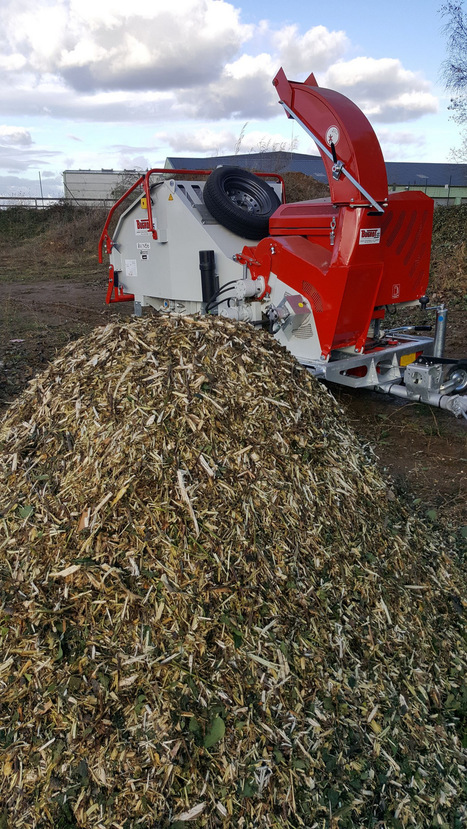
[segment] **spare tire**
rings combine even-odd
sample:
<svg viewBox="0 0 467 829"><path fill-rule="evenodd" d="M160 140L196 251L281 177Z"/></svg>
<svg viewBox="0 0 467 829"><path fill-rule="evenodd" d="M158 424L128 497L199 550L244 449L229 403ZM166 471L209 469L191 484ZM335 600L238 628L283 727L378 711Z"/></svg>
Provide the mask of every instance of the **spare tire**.
<svg viewBox="0 0 467 829"><path fill-rule="evenodd" d="M214 218L227 229L240 236L250 239L260 239L269 234L269 218L279 206L281 202L274 189L261 178L248 171L232 166L217 167L209 176L204 187L204 201L207 208Z"/></svg>

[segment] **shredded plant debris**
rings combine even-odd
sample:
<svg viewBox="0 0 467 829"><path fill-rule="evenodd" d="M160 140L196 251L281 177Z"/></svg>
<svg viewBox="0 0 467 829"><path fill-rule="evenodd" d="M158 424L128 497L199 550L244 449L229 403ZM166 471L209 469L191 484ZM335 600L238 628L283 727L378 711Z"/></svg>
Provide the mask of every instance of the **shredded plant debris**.
<svg viewBox="0 0 467 829"><path fill-rule="evenodd" d="M2 425L0 684L0 822L3 827L69 827L120 829L196 826L234 828L464 826L467 819L465 728L467 658L464 621L466 579L447 544L407 512L358 443L334 398L266 333L218 318L153 318L113 323L66 347L11 407Z"/></svg>

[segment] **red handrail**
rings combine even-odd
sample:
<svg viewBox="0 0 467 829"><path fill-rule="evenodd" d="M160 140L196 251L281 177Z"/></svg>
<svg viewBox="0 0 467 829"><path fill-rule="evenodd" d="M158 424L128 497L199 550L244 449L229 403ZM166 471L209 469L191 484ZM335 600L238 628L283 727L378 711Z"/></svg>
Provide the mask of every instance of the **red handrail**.
<svg viewBox="0 0 467 829"><path fill-rule="evenodd" d="M110 210L98 243L98 259L99 263L103 263L102 252L104 241L106 242L106 252L110 254L112 245L111 240L108 234L108 228L113 215L118 206L143 182L145 176L141 176L124 194L111 208Z"/></svg>

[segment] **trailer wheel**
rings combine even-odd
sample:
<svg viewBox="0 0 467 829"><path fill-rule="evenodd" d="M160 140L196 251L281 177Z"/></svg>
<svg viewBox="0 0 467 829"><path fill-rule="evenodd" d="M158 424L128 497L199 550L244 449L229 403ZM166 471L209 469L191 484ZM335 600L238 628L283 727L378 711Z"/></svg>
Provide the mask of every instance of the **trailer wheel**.
<svg viewBox="0 0 467 829"><path fill-rule="evenodd" d="M273 188L262 179L248 171L235 167L226 167L217 167L209 176L204 187L204 199L206 207L215 219L227 229L240 236L250 239L260 239L269 234L269 218L280 205L280 201Z"/></svg>
<svg viewBox="0 0 467 829"><path fill-rule="evenodd" d="M457 363L449 373L447 380L455 380L457 384L454 389L454 393L462 393L467 391L467 360L462 360Z"/></svg>

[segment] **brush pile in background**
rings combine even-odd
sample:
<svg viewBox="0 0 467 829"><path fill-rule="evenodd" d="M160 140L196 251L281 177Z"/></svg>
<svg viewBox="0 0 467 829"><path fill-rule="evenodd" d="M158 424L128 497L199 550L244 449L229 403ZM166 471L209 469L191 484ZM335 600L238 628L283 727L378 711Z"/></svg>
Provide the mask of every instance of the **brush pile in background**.
<svg viewBox="0 0 467 829"><path fill-rule="evenodd" d="M109 325L67 347L11 407L2 427L1 651L0 678L0 815L7 827L69 827L123 829L138 827L252 827L463 826L466 819L466 753L462 746L462 714L467 666L464 620L465 578L448 548L406 512L357 443L332 396L267 335L220 319L153 318Z"/></svg>

